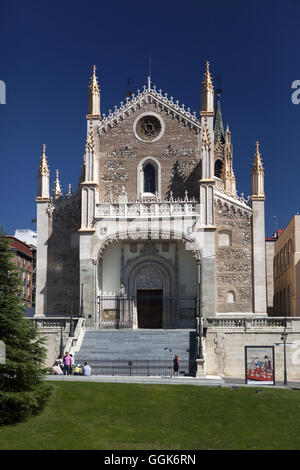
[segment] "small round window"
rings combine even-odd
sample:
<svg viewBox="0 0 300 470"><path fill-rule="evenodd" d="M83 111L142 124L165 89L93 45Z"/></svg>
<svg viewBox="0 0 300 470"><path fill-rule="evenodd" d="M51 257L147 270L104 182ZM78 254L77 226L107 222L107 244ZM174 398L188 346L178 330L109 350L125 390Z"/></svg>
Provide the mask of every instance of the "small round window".
<svg viewBox="0 0 300 470"><path fill-rule="evenodd" d="M137 138L145 142L152 142L160 138L164 131L164 124L162 119L153 113L145 113L137 118L134 124L134 131Z"/></svg>

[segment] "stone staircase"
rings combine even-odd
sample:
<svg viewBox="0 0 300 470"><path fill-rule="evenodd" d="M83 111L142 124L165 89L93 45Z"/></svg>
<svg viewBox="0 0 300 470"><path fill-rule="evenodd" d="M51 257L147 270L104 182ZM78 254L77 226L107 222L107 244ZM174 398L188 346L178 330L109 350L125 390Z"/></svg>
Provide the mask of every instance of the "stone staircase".
<svg viewBox="0 0 300 470"><path fill-rule="evenodd" d="M180 373L183 375L193 375L192 371L194 364L196 337L195 330L140 330L118 330L86 331L80 349L75 355L75 364L80 363L81 365L86 361L91 365L93 374L106 375L172 375L172 359L176 353L180 359Z"/></svg>

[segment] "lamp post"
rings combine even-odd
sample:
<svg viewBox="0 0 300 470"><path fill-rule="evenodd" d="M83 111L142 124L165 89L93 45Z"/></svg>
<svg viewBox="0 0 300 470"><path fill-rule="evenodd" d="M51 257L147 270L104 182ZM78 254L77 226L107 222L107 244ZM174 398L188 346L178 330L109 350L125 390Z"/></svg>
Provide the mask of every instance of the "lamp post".
<svg viewBox="0 0 300 470"><path fill-rule="evenodd" d="M80 310L80 317L83 317L84 315L83 300L83 284L81 284L81 295Z"/></svg>
<svg viewBox="0 0 300 470"><path fill-rule="evenodd" d="M63 337L62 326L62 322L61 324L61 328L60 343L60 357L62 360L64 353Z"/></svg>
<svg viewBox="0 0 300 470"><path fill-rule="evenodd" d="M70 324L69 337L74 337L74 333L73 316L73 302L71 302L70 311Z"/></svg>
<svg viewBox="0 0 300 470"><path fill-rule="evenodd" d="M286 331L286 321L285 319L285 324L283 334L282 332L281 340L283 341L284 349L284 384L286 387L287 383L287 372L286 355L286 342L288 334Z"/></svg>

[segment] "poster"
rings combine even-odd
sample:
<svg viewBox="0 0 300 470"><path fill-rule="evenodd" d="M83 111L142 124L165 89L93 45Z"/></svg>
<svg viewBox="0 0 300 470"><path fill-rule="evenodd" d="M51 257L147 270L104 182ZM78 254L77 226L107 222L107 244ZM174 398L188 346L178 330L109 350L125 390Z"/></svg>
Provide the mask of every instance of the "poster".
<svg viewBox="0 0 300 470"><path fill-rule="evenodd" d="M246 384L275 385L275 375L274 352L274 346L245 346L245 380Z"/></svg>
<svg viewBox="0 0 300 470"><path fill-rule="evenodd" d="M116 309L103 309L102 319L107 322L112 321L116 321L117 319L118 310Z"/></svg>

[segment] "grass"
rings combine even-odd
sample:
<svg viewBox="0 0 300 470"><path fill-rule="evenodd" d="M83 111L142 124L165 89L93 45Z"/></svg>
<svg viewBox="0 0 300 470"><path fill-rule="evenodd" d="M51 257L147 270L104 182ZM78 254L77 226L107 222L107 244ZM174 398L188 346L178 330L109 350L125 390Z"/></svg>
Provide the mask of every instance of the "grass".
<svg viewBox="0 0 300 470"><path fill-rule="evenodd" d="M53 391L46 407L40 415L30 418L25 422L0 428L0 450L15 450L101 449L108 450L172 450L261 449L300 449L300 395L298 391L268 388L259 393L253 388L226 389L179 385L155 385L66 382L52 383Z"/></svg>

